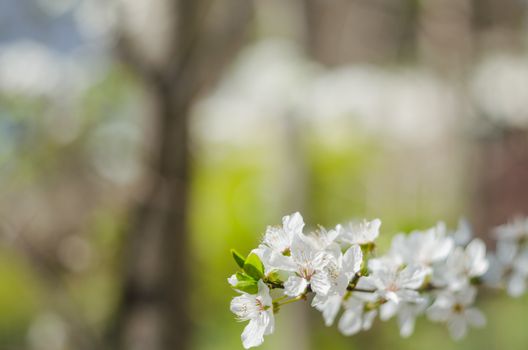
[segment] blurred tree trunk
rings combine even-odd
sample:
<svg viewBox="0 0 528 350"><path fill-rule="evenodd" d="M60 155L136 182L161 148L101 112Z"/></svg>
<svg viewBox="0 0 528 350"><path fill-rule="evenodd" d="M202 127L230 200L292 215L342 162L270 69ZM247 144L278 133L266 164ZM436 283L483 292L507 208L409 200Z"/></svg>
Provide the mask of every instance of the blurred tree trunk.
<svg viewBox="0 0 528 350"><path fill-rule="evenodd" d="M204 0L144 1L146 7L162 6L151 12L159 14L159 18L148 18L145 28L138 29L134 23L128 29L124 26L119 46L119 55L139 76L152 102L152 121L156 127L155 135L152 140L153 159L145 181L147 189L145 196L131 213L131 221L124 248L124 279L115 321L108 337L108 348L128 350L161 350L188 349L191 332L189 314L189 292L192 281L188 273L191 257L188 237L189 233L187 218L190 176L189 157L189 112L196 95L220 76L223 68L237 50L245 36L252 12L251 2L244 0L225 0L213 2ZM164 37L148 36L151 32L164 34ZM162 26L161 30L149 30L151 26ZM159 47L152 49L154 41L159 41ZM141 37L141 29L145 29L146 37Z"/></svg>
<svg viewBox="0 0 528 350"><path fill-rule="evenodd" d="M490 238L487 234L493 227L507 222L517 215L528 215L528 130L508 127L501 132L482 140L477 150L477 164L474 178L476 179L473 198L473 210L476 226L476 232L480 234L485 238Z"/></svg>
<svg viewBox="0 0 528 350"><path fill-rule="evenodd" d="M189 331L188 302L187 294L190 281L188 274L189 249L188 244L187 209L189 178L189 155L188 114L191 101L178 95L172 84L160 79L157 85L153 85L151 93L156 110L154 115L158 122L158 158L152 170L150 185L151 189L144 199L132 213L130 230L126 238L125 265L125 277L119 311L117 340L120 349L186 349Z"/></svg>
<svg viewBox="0 0 528 350"><path fill-rule="evenodd" d="M517 0L472 0L474 8L473 23L475 30L478 34L477 43L479 48L490 50L509 50L518 51L524 46L525 38L525 24L526 2Z"/></svg>
<svg viewBox="0 0 528 350"><path fill-rule="evenodd" d="M470 177L474 180L471 207L475 225L475 232L484 239L491 241L490 230L499 225L507 222L518 215L528 215L528 128L510 125L506 123L492 123L486 127L491 130L477 141L477 147L474 154L475 164L473 168L474 175ZM513 0L473 0L473 26L475 34L474 45L477 49L477 53L496 52L523 53L525 45L525 25L526 4L521 1Z"/></svg>
<svg viewBox="0 0 528 350"><path fill-rule="evenodd" d="M330 66L334 66L358 62L381 63L391 62L395 60L415 57L416 31L418 20L419 1L413 0L335 0L331 1L323 0L304 0L305 8L307 37L306 41L309 52L317 61Z"/></svg>
<svg viewBox="0 0 528 350"><path fill-rule="evenodd" d="M461 73L465 71L471 62L474 54L475 44L475 35L472 21L474 14L473 4L471 0L431 0L422 2L417 35L418 39L418 51L422 62L439 70L443 73L456 80L460 80Z"/></svg>

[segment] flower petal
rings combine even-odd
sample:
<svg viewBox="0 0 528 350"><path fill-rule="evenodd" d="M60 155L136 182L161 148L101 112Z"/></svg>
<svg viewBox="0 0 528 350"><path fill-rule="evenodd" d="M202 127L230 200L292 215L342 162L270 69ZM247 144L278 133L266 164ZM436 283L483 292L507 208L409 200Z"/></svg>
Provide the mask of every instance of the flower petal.
<svg viewBox="0 0 528 350"><path fill-rule="evenodd" d="M444 322L447 321L450 315L450 310L446 308L433 304L431 307L426 310L426 314L428 318L432 321L440 322Z"/></svg>
<svg viewBox="0 0 528 350"><path fill-rule="evenodd" d="M263 317L264 319L268 319L266 328L264 332L264 335L268 335L273 333L274 331L274 318L273 311L271 310L264 313L262 314L264 315Z"/></svg>
<svg viewBox="0 0 528 350"><path fill-rule="evenodd" d="M368 330L371 328L375 318L377 314L377 312L376 310L372 310L367 312L363 314L363 320L362 329L364 330Z"/></svg>
<svg viewBox="0 0 528 350"><path fill-rule="evenodd" d="M269 288L262 280L258 280L258 295L261 299L262 302L264 306L272 306L272 299L269 292Z"/></svg>
<svg viewBox="0 0 528 350"><path fill-rule="evenodd" d="M451 315L453 316L449 319L447 324L449 332L451 336L454 340L459 340L463 338L466 334L467 332L467 323L465 319L462 315L457 314L455 315Z"/></svg>
<svg viewBox="0 0 528 350"><path fill-rule="evenodd" d="M293 260L290 256L285 256L274 251L269 255L268 265L263 261L267 271L270 267L270 269L288 271L297 271L297 266Z"/></svg>
<svg viewBox="0 0 528 350"><path fill-rule="evenodd" d="M235 286L237 285L238 281L237 277L236 279L236 274L234 274L227 279L229 284L234 287Z"/></svg>
<svg viewBox="0 0 528 350"><path fill-rule="evenodd" d="M472 326L478 328L484 327L486 324L486 318L484 314L479 310L475 308L470 308L465 311L465 315L468 323Z"/></svg>
<svg viewBox="0 0 528 350"><path fill-rule="evenodd" d="M343 256L343 261L342 265L343 269L347 273L347 277L350 279L360 270L363 259L363 255L361 249L359 245L352 245L345 253Z"/></svg>
<svg viewBox="0 0 528 350"><path fill-rule="evenodd" d="M398 311L398 303L395 302L391 300L390 300L382 305L381 304L380 311L380 318L382 321L386 321L393 317Z"/></svg>
<svg viewBox="0 0 528 350"><path fill-rule="evenodd" d="M518 273L514 273L510 278L507 285L507 291L510 296L514 297L518 297L522 295L526 290L526 278Z"/></svg>
<svg viewBox="0 0 528 350"><path fill-rule="evenodd" d="M302 233L303 228L305 224L301 215L298 211L288 216L285 216L282 218L283 228L285 232L291 235L299 233Z"/></svg>
<svg viewBox="0 0 528 350"><path fill-rule="evenodd" d="M261 345L264 341L263 336L267 327L269 322L269 318L259 317L250 320L245 328L241 336L243 347L247 349Z"/></svg>
<svg viewBox="0 0 528 350"><path fill-rule="evenodd" d="M419 292L414 290L406 289L402 289L396 292L396 293L400 301L401 300L411 302L419 302L423 299Z"/></svg>
<svg viewBox="0 0 528 350"><path fill-rule="evenodd" d="M485 243L481 240L476 238L471 241L466 248L466 254L469 259L470 263L469 276L480 276L486 272L489 266L489 263L486 258L486 248Z"/></svg>
<svg viewBox="0 0 528 350"><path fill-rule="evenodd" d="M362 277L358 280L357 287L357 288L367 290L375 290L379 289L379 285L377 279L371 276L364 276L366 277Z"/></svg>
<svg viewBox="0 0 528 350"><path fill-rule="evenodd" d="M338 313L341 306L342 297L338 295L334 295L327 297L323 297L316 295L312 301L312 305L318 310L322 312L323 317L325 324L327 327L332 325Z"/></svg>
<svg viewBox="0 0 528 350"><path fill-rule="evenodd" d="M298 233L294 235L291 248L291 256L294 262L300 265L311 265L321 254L311 241L303 234Z"/></svg>
<svg viewBox="0 0 528 350"><path fill-rule="evenodd" d="M316 294L325 296L329 292L332 285L329 277L326 273L322 272L318 272L312 276L310 280L310 284L311 288Z"/></svg>
<svg viewBox="0 0 528 350"><path fill-rule="evenodd" d="M404 338L406 338L410 336L414 331L416 317L415 316L412 312L400 312L398 315L398 322L400 330L400 335Z"/></svg>
<svg viewBox="0 0 528 350"><path fill-rule="evenodd" d="M349 309L344 312L338 324L338 329L345 335L349 336L357 333L361 330L362 326L361 313L359 309L352 308L354 309Z"/></svg>
<svg viewBox="0 0 528 350"><path fill-rule="evenodd" d="M427 273L427 269L417 265L410 265L406 267L399 273L398 280L400 287L404 288L415 289L419 288L423 283L424 280Z"/></svg>
<svg viewBox="0 0 528 350"><path fill-rule="evenodd" d="M298 296L305 292L306 289L309 283L304 279L298 276L290 276L286 282L284 284L284 290L285 294L289 296L294 297Z"/></svg>

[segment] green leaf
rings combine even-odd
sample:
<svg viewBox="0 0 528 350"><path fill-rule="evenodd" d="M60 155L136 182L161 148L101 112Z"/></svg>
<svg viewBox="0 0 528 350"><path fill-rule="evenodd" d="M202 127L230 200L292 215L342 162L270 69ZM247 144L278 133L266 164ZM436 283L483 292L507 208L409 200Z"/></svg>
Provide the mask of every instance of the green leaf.
<svg viewBox="0 0 528 350"><path fill-rule="evenodd" d="M245 258L239 253L234 249L231 249L231 253L235 261L240 268L243 268L245 263Z"/></svg>
<svg viewBox="0 0 528 350"><path fill-rule="evenodd" d="M244 272L237 272L236 275L237 280L240 281L257 281L252 277L248 275Z"/></svg>
<svg viewBox="0 0 528 350"><path fill-rule="evenodd" d="M243 268L246 273L250 276L257 280L261 279L264 275L264 268L263 264L260 259L256 254L252 253L246 258Z"/></svg>
<svg viewBox="0 0 528 350"><path fill-rule="evenodd" d="M258 290L258 283L256 280L252 279L247 279L249 280L239 280L237 284L232 288L234 288L247 293L252 294L257 294Z"/></svg>

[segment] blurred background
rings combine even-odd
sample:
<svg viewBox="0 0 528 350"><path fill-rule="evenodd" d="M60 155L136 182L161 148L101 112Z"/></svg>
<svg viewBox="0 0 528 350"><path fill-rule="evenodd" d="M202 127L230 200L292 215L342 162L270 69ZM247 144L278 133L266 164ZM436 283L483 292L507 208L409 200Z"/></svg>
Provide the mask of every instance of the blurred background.
<svg viewBox="0 0 528 350"><path fill-rule="evenodd" d="M462 215L470 220L477 235L487 239L490 228L518 214L528 214L528 2L519 0L60 0L2 0L0 7L0 350L134 350L241 349L242 326L229 311L229 301L235 294L225 280L236 268L228 249L234 247L244 254L256 246L267 225L280 223L281 216L301 210L309 227L332 225L353 218L382 218L381 247L386 248L393 234L431 226L443 219L453 228ZM306 305L292 305L278 313L276 334L267 337L261 349L527 349L528 296L514 300L495 292L485 292L478 302L489 318L485 330L472 330L463 342L451 341L444 327L421 319L411 339L400 339L395 321L376 322L373 330L348 338L325 326L320 315Z"/></svg>

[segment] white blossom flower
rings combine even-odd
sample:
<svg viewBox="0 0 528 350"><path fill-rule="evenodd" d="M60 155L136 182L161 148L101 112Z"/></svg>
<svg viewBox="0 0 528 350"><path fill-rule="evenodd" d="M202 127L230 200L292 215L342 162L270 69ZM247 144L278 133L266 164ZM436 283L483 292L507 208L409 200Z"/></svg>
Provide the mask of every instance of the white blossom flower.
<svg viewBox="0 0 528 350"><path fill-rule="evenodd" d="M234 298L231 303L231 310L237 317L241 321L249 321L242 334L241 338L245 349L261 345L263 342L263 336L273 333L274 327L274 320L272 300L269 293L269 288L261 279L258 283L258 293L255 295L245 293Z"/></svg>
<svg viewBox="0 0 528 350"><path fill-rule="evenodd" d="M517 243L502 240L497 243L496 253L488 257L490 263L490 267L484 278L487 283L499 287L503 282L506 286L506 290L511 297L518 297L525 293L527 287L528 273L528 247L520 249Z"/></svg>
<svg viewBox="0 0 528 350"><path fill-rule="evenodd" d="M445 224L441 223L425 231L414 231L409 234L398 234L393 238L390 252L387 254L400 264L417 264L423 267L430 267L434 263L445 259L449 254L453 248L454 244L453 238L446 235Z"/></svg>
<svg viewBox="0 0 528 350"><path fill-rule="evenodd" d="M291 246L295 235L301 234L305 224L300 213L297 212L282 218L282 226L268 226L262 242L257 249L252 251L259 256L266 269L266 274L275 269L284 269L284 266L291 266L290 262L288 258L291 252Z"/></svg>
<svg viewBox="0 0 528 350"><path fill-rule="evenodd" d="M514 297L518 297L524 294L527 288L528 270L528 250L524 250L521 254L517 255L512 264L511 267L510 273L507 280L507 291L510 296Z"/></svg>
<svg viewBox="0 0 528 350"><path fill-rule="evenodd" d="M442 222L427 230L395 235L388 254L364 261L363 250L371 252L372 244L379 234L380 220L366 221L336 227L330 230L321 227L315 232L303 234L304 222L299 212L283 218L282 227L268 227L261 244L251 252L257 254L264 266L251 253L245 261L238 253L233 253L236 262L243 270L229 277L227 282L242 294L231 301L231 310L241 321L249 321L242 334L242 341L245 348L261 345L264 335L272 333L274 326L274 308L304 299L310 293L314 294L311 305L322 313L325 325L333 325L342 307L344 309L337 326L344 335L351 335L370 328L378 315L383 322L396 316L401 337L409 337L414 331L416 318L425 312L430 320L446 323L452 338L459 339L465 335L469 326L480 327L486 323L484 315L473 306L476 293L475 285L479 282L506 288L511 296L521 296L528 288L528 218L519 219L497 228L494 233L498 239L496 253L486 255L486 246L481 239L472 239L471 229L466 221L461 220L456 231L448 231ZM274 288L279 297L274 304L268 288ZM368 267L367 271L362 270L364 262Z"/></svg>
<svg viewBox="0 0 528 350"><path fill-rule="evenodd" d="M357 333L362 330L366 330L370 329L377 314L376 309L366 310L366 302L375 300L373 294L361 293L355 292L344 303L344 308L345 310L338 323L338 329L345 335L352 335Z"/></svg>
<svg viewBox="0 0 528 350"><path fill-rule="evenodd" d="M490 255L490 267L489 271L485 276L486 282L496 286L505 285L509 295L515 297L521 296L527 290L528 270L528 217L524 218L518 217L509 223L499 226L494 229L494 235L498 239L495 254Z"/></svg>
<svg viewBox="0 0 528 350"><path fill-rule="evenodd" d="M471 306L475 300L476 292L476 288L469 287L460 291L452 293L446 292L440 293L434 303L426 311L428 318L433 321L442 322L446 322L450 334L453 339L458 340L464 337L467 331L468 325L479 328L486 324L486 320L481 311Z"/></svg>
<svg viewBox="0 0 528 350"><path fill-rule="evenodd" d="M351 278L359 271L362 261L362 253L360 247L356 245L352 246L343 254L339 251L321 251L310 238L301 234L297 234L294 238L291 249L291 256L289 257L289 264L281 267L285 270L295 272L295 275L289 277L284 285L286 295L291 296L297 296L304 293L308 285L320 297L330 294L336 294L343 295Z"/></svg>
<svg viewBox="0 0 528 350"><path fill-rule="evenodd" d="M361 248L357 245L353 245L344 254L340 251L336 251L329 253L328 260L323 270L322 278L327 280L330 285L329 291L325 294L317 294L312 301L312 305L323 313L326 325L331 325L339 309L340 304L350 282L356 274L360 271L363 258Z"/></svg>
<svg viewBox="0 0 528 350"><path fill-rule="evenodd" d="M409 265L402 269L397 268L393 265L385 265L377 263L373 269L370 263L369 268L373 271L369 276L360 278L356 288L363 290L370 290L374 292L373 295L386 301L380 307L380 319L387 320L394 316L398 311L402 302L418 303L424 301L417 289L421 287L428 272L427 269L418 265ZM402 314L402 322L411 322L410 318L404 319L404 317L411 316L403 314L407 311L404 310ZM406 324L405 327L412 326Z"/></svg>
<svg viewBox="0 0 528 350"><path fill-rule="evenodd" d="M402 270L393 266L384 269L378 270L372 275L377 277L382 276L383 281L381 287L378 281L376 288L378 289L376 293L383 299L385 299L379 308L380 319L384 321L388 320L396 315L400 329L400 334L404 337L410 336L414 330L415 318L424 311L427 304L427 299L416 290L423 285L425 277L428 273L428 268L417 265L410 265ZM363 277L357 287L364 287L366 283L362 282Z"/></svg>
<svg viewBox="0 0 528 350"><path fill-rule="evenodd" d="M374 290L378 296L388 301L397 304L401 301L417 302L421 300L420 293L416 290L421 287L427 274L427 269L417 265L409 265L402 269L398 269L391 266L377 265L374 270L369 263L368 267L372 269L372 273L368 276L360 278L357 285L357 288L368 290Z"/></svg>
<svg viewBox="0 0 528 350"><path fill-rule="evenodd" d="M516 241L523 240L528 238L528 217L524 218L519 217L506 224L499 226L495 228L494 233L495 237L499 240L505 240Z"/></svg>
<svg viewBox="0 0 528 350"><path fill-rule="evenodd" d="M319 226L318 230L317 230L307 237L313 240L314 244L321 250L332 249L340 249L340 247L335 241L338 236L338 232L334 229L328 230L321 226Z"/></svg>
<svg viewBox="0 0 528 350"><path fill-rule="evenodd" d="M347 225L337 225L336 230L338 233L338 240L345 243L350 244L357 244L361 245L370 243L375 241L375 240L379 235L379 230L381 225L381 221L379 219L375 219L371 221L364 220L360 222L351 222Z"/></svg>
<svg viewBox="0 0 528 350"><path fill-rule="evenodd" d="M344 254L339 250L328 251L326 263L323 269L324 276L331 285L329 292L331 294L337 294L343 296L349 283L356 274L360 271L363 260L363 254L359 245L353 245L348 248Z"/></svg>
<svg viewBox="0 0 528 350"><path fill-rule="evenodd" d="M329 254L319 249L307 236L298 233L294 236L291 248L291 255L286 257L285 264L279 267L284 270L294 272L294 275L290 276L284 284L285 294L293 297L298 296L304 293L309 285L315 294L327 295L332 286L327 274L324 270L330 258Z"/></svg>
<svg viewBox="0 0 528 350"><path fill-rule="evenodd" d="M464 249L461 247L456 247L448 257L444 265L434 270L433 283L445 286L453 290L461 290L467 286L472 278L479 277L483 275L488 269L489 265L486 255L486 247L483 241L479 239L473 239Z"/></svg>

